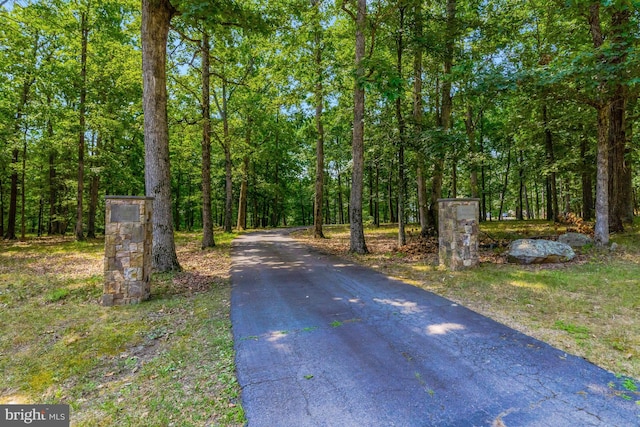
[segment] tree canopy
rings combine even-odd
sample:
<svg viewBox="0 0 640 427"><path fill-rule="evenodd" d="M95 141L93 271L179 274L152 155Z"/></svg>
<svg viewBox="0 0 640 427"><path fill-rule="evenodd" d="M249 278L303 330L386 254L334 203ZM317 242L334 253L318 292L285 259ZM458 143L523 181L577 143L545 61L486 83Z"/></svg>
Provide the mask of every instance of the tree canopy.
<svg viewBox="0 0 640 427"><path fill-rule="evenodd" d="M593 1L456 0L348 1L252 0L222 1L166 0L168 33L158 52L166 52L166 114L169 168L167 215L174 229L251 228L314 224L318 238L323 224L351 222L353 226L398 221L401 245L404 223L420 224L423 235L436 232L435 203L439 197L478 197L481 201L481 220L500 220L504 217L557 219L572 214L596 222L596 242L607 244L609 231L622 230L639 210L638 96L640 85L640 2L635 0ZM145 183L145 127L143 119L142 12L139 3L126 0L22 0L2 2L0 15L0 232L8 240L34 234L74 233L78 238L97 235L104 225L104 194L147 195L151 183ZM352 251L366 252L363 238L352 242ZM203 247L213 245L213 236L204 236Z"/></svg>

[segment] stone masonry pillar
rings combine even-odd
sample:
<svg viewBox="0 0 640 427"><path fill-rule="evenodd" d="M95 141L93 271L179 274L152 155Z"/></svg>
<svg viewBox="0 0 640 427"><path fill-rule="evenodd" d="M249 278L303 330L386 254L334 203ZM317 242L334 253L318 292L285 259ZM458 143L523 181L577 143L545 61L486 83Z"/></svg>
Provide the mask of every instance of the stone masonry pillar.
<svg viewBox="0 0 640 427"><path fill-rule="evenodd" d="M439 265L453 271L475 266L479 263L478 254L479 243L478 239L479 223L479 199L466 198L466 199L438 199L439 213Z"/></svg>
<svg viewBox="0 0 640 427"><path fill-rule="evenodd" d="M107 306L139 303L149 298L150 292L152 233L152 206L153 198L149 197L115 196L106 196L105 234L104 284L102 304Z"/></svg>

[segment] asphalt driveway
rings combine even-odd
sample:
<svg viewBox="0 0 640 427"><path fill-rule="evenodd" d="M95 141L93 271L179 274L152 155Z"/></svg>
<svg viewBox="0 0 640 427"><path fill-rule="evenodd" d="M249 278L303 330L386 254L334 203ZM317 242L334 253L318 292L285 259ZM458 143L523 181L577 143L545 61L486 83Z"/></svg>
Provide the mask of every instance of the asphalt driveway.
<svg viewBox="0 0 640 427"><path fill-rule="evenodd" d="M232 318L238 376L242 391L242 402L250 427L321 426L542 426L546 427L605 426L640 426L640 405L621 396L621 380L612 374L580 358L570 355L424 290L393 280L373 271L312 250L290 239L284 230L243 235L234 241L232 256Z"/></svg>

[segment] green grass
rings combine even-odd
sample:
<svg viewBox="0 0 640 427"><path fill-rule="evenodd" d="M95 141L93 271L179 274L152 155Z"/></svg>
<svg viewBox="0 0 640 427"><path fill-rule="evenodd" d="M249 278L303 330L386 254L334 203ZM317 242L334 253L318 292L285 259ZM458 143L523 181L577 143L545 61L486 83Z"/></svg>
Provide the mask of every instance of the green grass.
<svg viewBox="0 0 640 427"><path fill-rule="evenodd" d="M217 248L204 251L199 250L199 234L182 232L177 238L179 258L185 269L184 273L154 275L151 300L138 305L105 308L98 304L102 291L103 242L99 240L78 243L63 239L46 239L0 244L0 368L3 375L0 391L0 403L67 403L71 405L72 424L91 426L129 425L134 426L163 425L243 425L244 415L238 400L240 391L235 376L234 355L229 316L230 303L229 258L231 235L216 235ZM189 283L192 272L199 272L206 268L206 285L193 293L179 283Z"/></svg>

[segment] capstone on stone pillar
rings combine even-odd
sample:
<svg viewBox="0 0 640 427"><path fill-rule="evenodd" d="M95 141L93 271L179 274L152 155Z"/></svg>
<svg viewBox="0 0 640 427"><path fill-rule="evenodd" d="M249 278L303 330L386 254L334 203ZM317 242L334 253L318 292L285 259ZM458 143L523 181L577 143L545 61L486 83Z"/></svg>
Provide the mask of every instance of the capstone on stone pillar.
<svg viewBox="0 0 640 427"><path fill-rule="evenodd" d="M478 255L479 243L478 239L479 225L479 199L471 198L463 199L438 199L439 213L439 265L453 271L476 266L479 261Z"/></svg>
<svg viewBox="0 0 640 427"><path fill-rule="evenodd" d="M105 237L104 281L102 304L107 306L139 303L149 298L150 292L152 233L152 197L114 196L106 196Z"/></svg>

